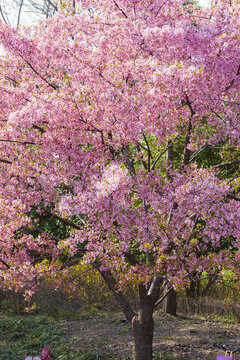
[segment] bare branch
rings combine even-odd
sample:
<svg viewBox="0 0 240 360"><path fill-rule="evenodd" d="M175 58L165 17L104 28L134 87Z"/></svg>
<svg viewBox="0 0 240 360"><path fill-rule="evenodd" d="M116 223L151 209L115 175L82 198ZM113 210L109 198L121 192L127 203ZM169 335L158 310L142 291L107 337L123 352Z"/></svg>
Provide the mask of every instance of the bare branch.
<svg viewBox="0 0 240 360"><path fill-rule="evenodd" d="M8 19L6 19L1 6L0 4L0 13L5 24L8 25L9 25L9 21L6 20Z"/></svg>
<svg viewBox="0 0 240 360"><path fill-rule="evenodd" d="M212 168L219 168L227 166L235 165L236 164L240 164L240 159L237 159L230 162L227 162L219 164L212 166Z"/></svg>
<svg viewBox="0 0 240 360"><path fill-rule="evenodd" d="M46 0L54 9L57 13L58 9L57 5L53 4L50 0Z"/></svg>
<svg viewBox="0 0 240 360"><path fill-rule="evenodd" d="M137 145L146 151L149 150L147 148L143 146L140 142L137 142Z"/></svg>
<svg viewBox="0 0 240 360"><path fill-rule="evenodd" d="M49 233L42 229L38 227L34 227L30 229L30 228L27 227L22 229L22 232L26 234L31 234L33 230L34 231L38 231L39 233L46 234L52 238L54 240L60 241L62 240L58 237L50 233Z"/></svg>
<svg viewBox="0 0 240 360"><path fill-rule="evenodd" d="M140 145L145 150L147 151L147 149L145 148L138 142L136 146L137 146L137 149L140 154L141 154L140 157L140 158L145 170L149 169L148 168L148 166L145 160L144 161L144 157L141 151Z"/></svg>
<svg viewBox="0 0 240 360"><path fill-rule="evenodd" d="M152 165L151 168L151 170L154 170L156 165L159 160L165 153L168 149L168 146L167 148L163 150L155 160Z"/></svg>
<svg viewBox="0 0 240 360"><path fill-rule="evenodd" d="M156 15L157 17L163 7L167 2L166 0L165 3L164 1L162 5L161 5L156 13Z"/></svg>
<svg viewBox="0 0 240 360"><path fill-rule="evenodd" d="M117 8L121 13L122 11L122 13L125 18L129 18L128 17L124 11L120 8L116 1L114 1L114 3Z"/></svg>
<svg viewBox="0 0 240 360"><path fill-rule="evenodd" d="M138 262L134 255L130 252L125 252L124 254L126 258L129 262L131 265L137 265L138 263Z"/></svg>
<svg viewBox="0 0 240 360"><path fill-rule="evenodd" d="M21 0L21 2L19 8L18 14L17 25L18 26L20 22L20 18L22 9L23 3L24 0Z"/></svg>
<svg viewBox="0 0 240 360"><path fill-rule="evenodd" d="M205 145L202 146L193 153L189 160L190 162L194 160L198 155L208 147L209 146L205 144Z"/></svg>

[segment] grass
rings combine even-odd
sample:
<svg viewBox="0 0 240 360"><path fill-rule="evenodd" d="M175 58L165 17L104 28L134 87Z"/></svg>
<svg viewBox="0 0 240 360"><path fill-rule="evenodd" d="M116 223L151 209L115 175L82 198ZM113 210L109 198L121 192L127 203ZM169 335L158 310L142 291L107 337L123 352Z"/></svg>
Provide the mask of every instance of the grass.
<svg viewBox="0 0 240 360"><path fill-rule="evenodd" d="M76 351L72 350L64 337L64 333L57 327L55 325L53 321L45 316L0 316L0 360L23 360L28 355L34 356L35 355L40 355L40 350L44 347L48 347L51 351L51 357L55 360L130 360L130 358L117 358L110 354L101 353L97 351L86 352Z"/></svg>
<svg viewBox="0 0 240 360"><path fill-rule="evenodd" d="M72 337L71 340L67 339L66 334L59 328L60 322L55 319L45 316L36 315L14 316L0 315L0 360L22 360L28 355L34 356L40 354L40 350L44 347L48 347L51 351L51 358L54 360L131 360L133 356L121 356L107 350L103 346L103 349L94 346L90 352L91 347L87 347L86 350L81 349L81 333L80 326L76 338ZM117 317L113 317L111 322L107 314L94 307L85 307L77 316L79 322L83 322L82 326L90 326L90 330L88 328L88 335L91 339L94 334L95 328L91 326L96 322L86 320L93 319L101 323L107 328L108 322L118 325L122 323L122 318ZM214 339L215 343L220 344L226 340L227 334L226 324L223 322L219 329L220 331L211 330L208 335L214 335ZM184 360L181 356L168 351L161 351L154 358L154 360ZM92 342L97 345L97 341L107 343L108 338L99 336ZM129 331L127 324L119 333L120 334ZM179 319L180 328L188 327L189 323L185 324L181 324L181 320ZM74 340L78 340L78 351L74 345ZM171 336L166 334L165 339L171 339ZM195 334L196 329L194 327L191 331ZM74 332L70 332L70 335L74 335Z"/></svg>
<svg viewBox="0 0 240 360"><path fill-rule="evenodd" d="M48 347L52 352L54 359L58 359L61 354L68 352L68 346L62 339L62 332L56 327L55 327L53 322L44 316L39 316L19 317L14 316L10 317L0 317L0 337L2 340L0 343L0 359L5 360L23 360L26 355L39 355L41 348Z"/></svg>

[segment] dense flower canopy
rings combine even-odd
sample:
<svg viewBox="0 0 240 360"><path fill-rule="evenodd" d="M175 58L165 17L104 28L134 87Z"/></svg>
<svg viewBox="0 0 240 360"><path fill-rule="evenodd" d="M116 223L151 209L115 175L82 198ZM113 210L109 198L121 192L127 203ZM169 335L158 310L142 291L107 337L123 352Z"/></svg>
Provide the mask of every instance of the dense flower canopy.
<svg viewBox="0 0 240 360"><path fill-rule="evenodd" d="M0 60L0 119L1 123L0 154L1 269L0 276L2 286L18 288L27 284L31 285L46 271L55 271L60 268L63 255L68 259L81 258L111 272L119 283L133 279L145 284L157 275L177 285L188 282L190 274L207 271L210 275L232 266L237 276L239 269L240 229L240 212L237 170L229 177L219 176L220 161L239 165L240 122L239 117L240 93L240 2L235 0L230 4L220 1L209 9L202 9L190 2L179 0L116 0L79 1L74 12L67 1L54 17L29 28L21 27L14 29L0 23L0 40L6 51ZM59 237L44 226L40 228L37 220L40 215L46 215L67 226L65 235ZM198 156L205 147L218 148L219 163L198 161ZM166 156L174 146L174 157ZM40 262L46 257L49 262Z"/></svg>

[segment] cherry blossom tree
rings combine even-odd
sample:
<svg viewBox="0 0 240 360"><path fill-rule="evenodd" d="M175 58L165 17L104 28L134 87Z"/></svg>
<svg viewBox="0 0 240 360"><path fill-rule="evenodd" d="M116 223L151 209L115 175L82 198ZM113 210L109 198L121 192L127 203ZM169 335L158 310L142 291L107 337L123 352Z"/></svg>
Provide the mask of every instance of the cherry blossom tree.
<svg viewBox="0 0 240 360"><path fill-rule="evenodd" d="M103 277L132 326L134 360L152 360L153 312L165 295L163 291L168 285L168 291L188 285L192 274L224 275L229 270L238 280L239 274L240 220L239 192L239 147L240 131L239 112L240 38L239 1L217 1L210 9L202 9L190 2L154 0L78 0L73 9L72 2L65 2L53 18L42 21L35 26L12 29L3 23L0 24L0 40L6 51L0 61L1 124L0 153L1 178L0 182L1 242L1 287L18 289L25 288L28 296L46 273L67 275L70 267L80 261L91 264ZM121 290L128 282L138 284L140 311L134 310ZM61 236L36 220L42 216L54 220L56 225L66 227ZM217 160L204 162L201 153L212 148L219 154ZM68 285L75 292L75 284Z"/></svg>

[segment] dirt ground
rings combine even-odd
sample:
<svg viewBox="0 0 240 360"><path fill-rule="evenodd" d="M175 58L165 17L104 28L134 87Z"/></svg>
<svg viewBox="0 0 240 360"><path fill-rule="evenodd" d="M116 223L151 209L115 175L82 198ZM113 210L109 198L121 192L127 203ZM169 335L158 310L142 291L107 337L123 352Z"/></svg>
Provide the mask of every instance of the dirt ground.
<svg viewBox="0 0 240 360"><path fill-rule="evenodd" d="M232 349L240 346L240 324L233 323L226 321L209 321L195 316L189 317L180 316L174 317L158 312L155 316L154 351L155 355L162 352L167 352L168 354L177 355L181 358L195 360L215 360L217 354L223 354L223 351L217 349L212 345L216 343L229 345ZM74 321L61 321L60 326L65 332L69 342L75 350L110 352L116 355L130 355L132 349L130 325L127 323L122 315L118 313L102 313L83 316Z"/></svg>

